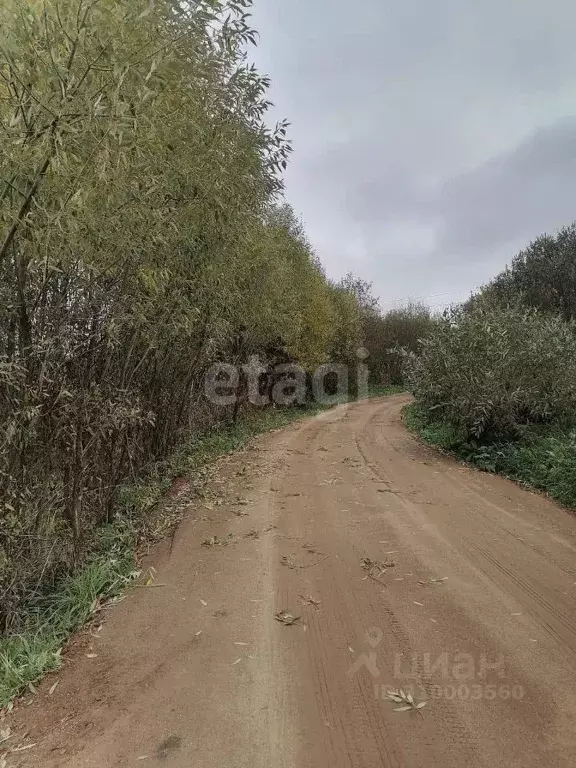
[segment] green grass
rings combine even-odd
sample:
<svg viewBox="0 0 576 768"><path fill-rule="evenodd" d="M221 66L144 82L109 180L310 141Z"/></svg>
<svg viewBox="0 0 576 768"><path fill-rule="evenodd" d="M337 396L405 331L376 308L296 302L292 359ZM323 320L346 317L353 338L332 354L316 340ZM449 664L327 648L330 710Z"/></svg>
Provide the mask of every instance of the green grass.
<svg viewBox="0 0 576 768"><path fill-rule="evenodd" d="M370 387L369 392L369 398L384 396L388 396L405 393L407 391L405 386L400 385L375 385Z"/></svg>
<svg viewBox="0 0 576 768"><path fill-rule="evenodd" d="M463 434L449 424L431 420L416 403L405 407L403 413L406 426L423 440L448 452L481 470L502 475L527 486L541 491L568 508L576 509L576 430L556 427L526 427L516 440L486 443L475 443L465 440Z"/></svg>
<svg viewBox="0 0 576 768"><path fill-rule="evenodd" d="M59 668L62 645L72 633L87 622L93 614L97 599L102 595L110 598L118 594L130 583L133 566L133 549L120 539L114 550L94 554L89 563L76 573L63 579L58 585L57 590L48 595L36 599L31 605L27 624L20 634L0 640L0 706L6 707L18 693L37 682L48 672Z"/></svg>
<svg viewBox="0 0 576 768"><path fill-rule="evenodd" d="M447 451L456 451L461 442L461 437L456 429L450 425L445 423L433 421L427 418L423 410L417 404L411 404L404 407L403 412L404 421L408 429L416 433L425 442Z"/></svg>
<svg viewBox="0 0 576 768"><path fill-rule="evenodd" d="M9 706L14 697L40 680L46 673L59 667L62 648L71 635L92 618L97 600L103 595L107 600L123 592L135 576L135 553L138 541L144 538L154 540L178 521L167 505L160 525L148 526L151 511L160 505L175 476L188 476L201 488L208 467L220 457L242 448L251 438L316 414L342 402L342 398L335 398L330 403L299 409L269 409L249 412L235 424L220 425L182 444L167 461L158 464L137 483L119 487L114 524L99 529L88 562L75 573L63 577L51 591L34 599L27 607L27 620L20 633L0 639L0 707ZM402 388L380 388L370 392L371 396L395 394Z"/></svg>

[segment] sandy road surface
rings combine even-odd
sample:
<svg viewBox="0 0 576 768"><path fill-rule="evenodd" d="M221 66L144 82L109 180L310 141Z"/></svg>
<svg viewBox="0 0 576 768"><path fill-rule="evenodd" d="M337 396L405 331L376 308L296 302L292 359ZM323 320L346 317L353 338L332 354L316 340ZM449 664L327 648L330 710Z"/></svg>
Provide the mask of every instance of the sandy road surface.
<svg viewBox="0 0 576 768"><path fill-rule="evenodd" d="M75 768L162 766L169 768L433 768L576 766L576 519L551 503L504 480L476 473L437 455L408 436L399 419L403 396L342 407L259 440L249 450L224 462L212 488L223 504L195 504L172 542L165 542L151 558L165 587L136 590L110 612L99 639L90 638L92 659L86 647L72 655L52 696L47 694L54 677L14 717L14 726L27 729L37 748L10 757L9 765ZM416 702L428 701L421 711L396 712L385 691L400 688L413 692ZM365 557L395 565L369 576L361 561ZM295 626L285 626L273 618L282 609L302 617ZM228 547L202 547L204 538L234 536Z"/></svg>

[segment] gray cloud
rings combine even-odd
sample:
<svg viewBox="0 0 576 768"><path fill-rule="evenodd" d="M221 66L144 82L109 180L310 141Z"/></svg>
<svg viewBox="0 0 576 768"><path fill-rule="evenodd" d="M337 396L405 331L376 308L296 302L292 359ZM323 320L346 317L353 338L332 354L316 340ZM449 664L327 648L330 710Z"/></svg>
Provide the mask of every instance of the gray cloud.
<svg viewBox="0 0 576 768"><path fill-rule="evenodd" d="M437 248L439 253L456 254L464 252L479 253L506 243L517 244L530 239L547 229L556 229L576 217L576 119L569 119L539 130L512 151L491 159L481 167L445 182L440 192L438 207L443 223Z"/></svg>
<svg viewBox="0 0 576 768"><path fill-rule="evenodd" d="M330 274L335 277L351 269L372 281L384 304L411 295L459 299L503 267L517 249L543 230L552 230L576 217L572 204L576 190L576 123L572 92L576 78L576 47L572 42L576 7L563 0L542 4L533 0L488 1L472 4L451 0L405 4L383 0L359 0L354 6L342 0L255 0L255 23L262 33L256 61L273 79L272 95L279 114L292 120L295 154L287 178L287 196L305 221L309 235Z"/></svg>

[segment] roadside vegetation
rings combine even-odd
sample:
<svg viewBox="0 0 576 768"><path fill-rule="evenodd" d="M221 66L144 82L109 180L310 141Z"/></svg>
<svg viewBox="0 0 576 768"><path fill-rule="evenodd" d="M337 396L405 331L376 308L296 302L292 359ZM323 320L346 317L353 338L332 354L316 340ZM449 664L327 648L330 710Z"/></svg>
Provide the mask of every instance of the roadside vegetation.
<svg viewBox="0 0 576 768"><path fill-rule="evenodd" d="M154 577L139 570L139 558L148 551L149 546L167 534L178 525L191 501L203 498L205 486L218 459L243 447L257 435L286 426L297 420L309 417L346 400L335 398L329 404L319 405L311 403L304 408L252 409L246 412L241 420L216 424L205 433L189 437L165 460L156 464L150 472L142 474L136 482L119 486L114 522L98 528L93 538L92 545L83 562L41 591L28 597L18 632L6 633L0 640L0 707L11 707L13 698L24 690L34 691L34 685L47 673L60 667L63 647L72 634L91 620L97 621L100 612L108 604L121 598L126 589ZM370 388L370 397L391 395L402 391L402 387L380 387ZM185 478L188 482L183 496L169 494L174 482Z"/></svg>
<svg viewBox="0 0 576 768"><path fill-rule="evenodd" d="M97 609L102 596L115 596L134 578L134 550L138 542L162 535L174 521L153 515L174 476L186 475L200 487L207 463L259 432L312 412L249 407L245 382L239 383L237 405L214 405L204 395L205 376L216 361L241 366L257 355L265 370L264 385L274 378L279 365L295 362L310 374L326 362L346 365L355 381L358 348L366 346L373 359L371 385L398 385L394 330L380 337L369 330L386 323L368 284L350 275L336 283L327 277L296 215L284 200L282 176L291 153L287 123L267 124L269 80L250 63L247 53L258 37L250 25L250 0L4 0L0 11L0 480L0 704L57 664L63 641Z"/></svg>
<svg viewBox="0 0 576 768"><path fill-rule="evenodd" d="M540 237L517 256L509 267L463 306L452 308L436 319L431 333L424 339L419 354L405 356L405 369L416 402L405 410L406 423L427 441L452 452L482 469L503 474L529 486L542 490L566 506L576 508L576 228L573 224L553 236Z"/></svg>
<svg viewBox="0 0 576 768"><path fill-rule="evenodd" d="M193 486L185 501L201 497L211 466L218 458L242 447L253 437L263 432L282 427L299 418L307 417L320 410L311 406L305 409L269 409L249 412L241 421L214 426L205 434L195 436L179 446L171 456L133 483L119 486L114 522L97 529L89 551L81 565L65 574L40 592L28 596L18 632L8 633L0 640L0 706L8 706L15 695L33 686L44 674L60 666L63 646L73 632L98 615L103 605L118 597L143 576L138 569L138 549L146 550L147 546L170 531L181 519L183 508L166 496L174 480L181 477L190 478Z"/></svg>

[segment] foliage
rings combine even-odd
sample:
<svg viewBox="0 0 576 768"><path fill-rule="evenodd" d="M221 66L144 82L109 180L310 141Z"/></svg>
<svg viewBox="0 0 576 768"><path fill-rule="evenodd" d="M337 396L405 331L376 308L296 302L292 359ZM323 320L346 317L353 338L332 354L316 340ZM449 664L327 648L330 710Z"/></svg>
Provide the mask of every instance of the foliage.
<svg viewBox="0 0 576 768"><path fill-rule="evenodd" d="M406 378L405 362L407 357L420 353L423 340L427 338L433 330L435 319L428 308L421 304L410 304L391 310L383 315L372 313L365 318L364 324L366 345L371 355L373 377L382 382L394 385L404 385Z"/></svg>
<svg viewBox="0 0 576 768"><path fill-rule="evenodd" d="M426 441L450 451L481 469L499 473L546 492L553 498L570 507L576 507L576 359L576 223L553 236L547 235L538 238L516 256L509 267L461 307L451 310L434 326L432 334L423 342L421 354L411 361L411 384L417 403L405 410L405 423Z"/></svg>
<svg viewBox="0 0 576 768"><path fill-rule="evenodd" d="M340 306L338 314L341 322L346 323L350 331L349 337L356 346L354 355L357 351L357 339L361 338L364 346L369 353L367 360L370 370L371 383L375 385L403 386L405 382L405 365L406 357L419 352L422 339L426 338L432 330L435 319L425 305L418 303L410 303L384 313L379 306L379 300L373 295L371 283L357 277L352 273L348 273L334 288L341 294L341 300L348 299L348 307ZM352 360L349 343L346 350L340 349L335 350L335 356ZM341 342L347 337L343 329L336 332L336 339Z"/></svg>
<svg viewBox="0 0 576 768"><path fill-rule="evenodd" d="M17 631L27 596L79 566L92 550L95 532L126 507L125 486L137 486L143 469L166 457L183 438L231 417L230 409L212 407L203 396L204 374L215 361L246 362L251 354L259 354L265 365L292 358L310 370L335 354L347 357L361 342L359 324L349 321L357 311L324 274L291 209L281 201L282 177L291 150L285 122L268 129L266 122L268 79L247 62L246 47L256 41L248 16L250 0L202 0L194 4L164 0L7 0L0 6L0 572L0 627Z"/></svg>
<svg viewBox="0 0 576 768"><path fill-rule="evenodd" d="M466 440L465 434L446 422L434 419L434 414L426 411L415 403L405 407L403 414L406 426L421 437L424 441L448 451L484 471L501 474L528 486L546 492L551 498L568 507L576 509L576 432L572 429L529 427L523 429L515 440L500 441L489 443Z"/></svg>
<svg viewBox="0 0 576 768"><path fill-rule="evenodd" d="M472 446L462 453L464 458L484 470L498 473L517 480L531 487L544 491L551 497L567 507L576 508L576 433L572 430L548 430L544 432L530 428L525 430L517 441L480 446Z"/></svg>
<svg viewBox="0 0 576 768"><path fill-rule="evenodd" d="M505 438L516 436L523 425L543 423L572 423L576 417L576 335L574 326L558 318L541 315L533 311L511 308L488 308L476 307L450 310L436 325L433 334L423 341L421 355L415 360L411 374L412 387L418 403L438 419L463 430L467 437L477 439Z"/></svg>
<svg viewBox="0 0 576 768"><path fill-rule="evenodd" d="M17 635L8 636L0 640L0 706L7 706L13 697L28 686L37 682L46 672L56 669L60 666L62 645L72 632L89 620L103 595L110 598L118 594L130 582L133 563L131 540L124 538L116 531L113 537L114 546L93 555L81 570L62 579L59 583L56 590L47 595L38 597L30 606L26 621Z"/></svg>
<svg viewBox="0 0 576 768"><path fill-rule="evenodd" d="M369 389L369 396L372 398L387 396L391 396L406 393L406 388L402 385L372 385Z"/></svg>
<svg viewBox="0 0 576 768"><path fill-rule="evenodd" d="M41 679L45 673L60 667L62 646L72 633L88 621L103 601L117 596L127 588L138 574L135 570L134 550L139 539L153 540L161 536L178 522L181 507L172 507L169 502L163 503L163 497L175 477L190 476L195 479L193 492L202 494L202 486L208 476L208 467L219 458L243 447L252 438L265 432L277 429L330 407L311 405L304 409L273 409L248 411L240 422L212 426L205 434L192 436L180 445L170 456L137 482L120 488L116 522L99 529L89 559L73 572L64 576L49 589L29 599L26 608L25 621L18 634L0 639L0 707L7 705L15 695ZM371 396L394 394L394 390L372 391ZM157 503L160 507L159 514L153 518L149 513Z"/></svg>
<svg viewBox="0 0 576 768"><path fill-rule="evenodd" d="M465 434L447 422L434 419L433 414L427 411L417 403L414 403L404 407L403 412L403 418L406 425L411 431L415 432L427 443L448 451L456 451L465 441Z"/></svg>
<svg viewBox="0 0 576 768"><path fill-rule="evenodd" d="M516 305L537 309L543 312L558 315L567 321L576 319L576 223L572 223L553 236L545 234L539 237L513 259L512 263L475 297L471 299L473 303L483 302L494 303L501 306Z"/></svg>

